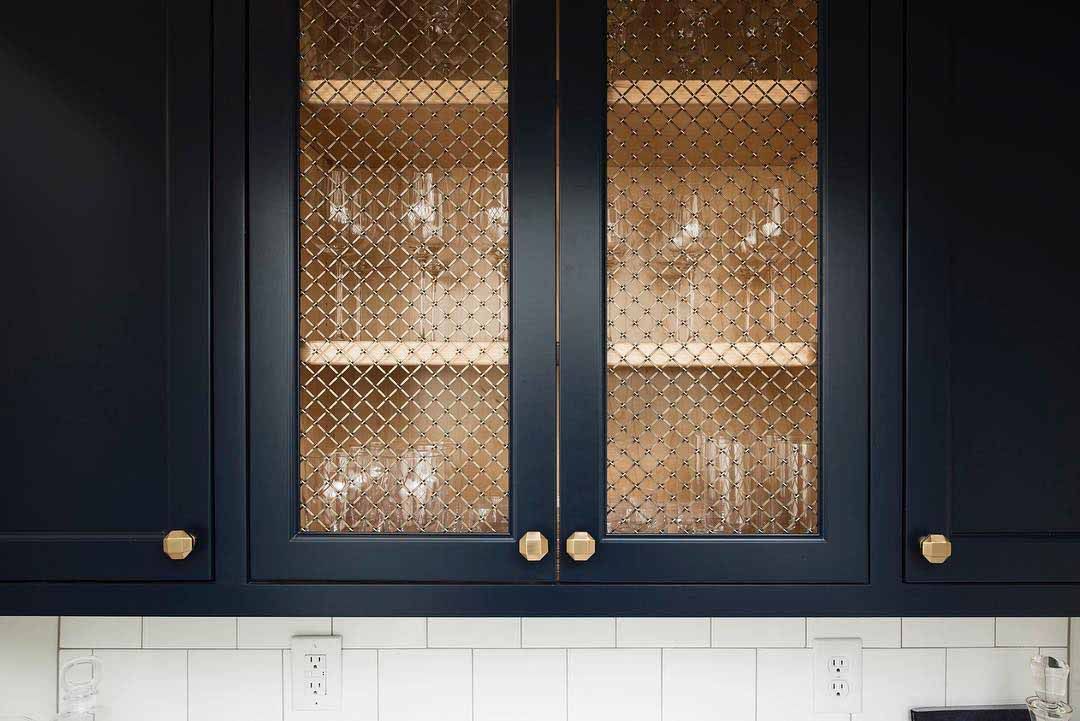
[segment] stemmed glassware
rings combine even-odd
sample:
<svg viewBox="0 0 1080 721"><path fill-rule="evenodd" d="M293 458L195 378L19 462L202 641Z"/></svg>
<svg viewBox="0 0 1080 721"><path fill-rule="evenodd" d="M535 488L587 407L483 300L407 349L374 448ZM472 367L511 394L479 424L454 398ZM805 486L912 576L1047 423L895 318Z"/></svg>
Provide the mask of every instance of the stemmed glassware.
<svg viewBox="0 0 1080 721"><path fill-rule="evenodd" d="M705 250L703 243L705 228L701 215L702 208L697 190L685 189L676 194L677 208L668 218L666 242L655 260L661 264L660 275L676 293L674 335L676 340L683 343L689 342L695 335L694 318L697 311L697 277L698 263Z"/></svg>
<svg viewBox="0 0 1080 721"><path fill-rule="evenodd" d="M370 268L368 257L368 247L360 247L369 226L363 184L354 174L336 165L326 170L323 180L324 217L331 237L327 239L320 237L316 245L316 253L326 258L333 281L330 300L333 306L328 316L333 325L330 335L332 339L345 340L357 337L363 325L361 314L364 307L364 300L359 291L362 283L354 281L351 293L346 280L348 274L362 279Z"/></svg>
<svg viewBox="0 0 1080 721"><path fill-rule="evenodd" d="M441 264L439 255L445 244L444 236L445 202L436 174L430 171L421 171L414 175L407 192L405 218L411 232L404 246L413 256L420 268L420 284L419 307L420 320L418 330L421 340L430 340L439 327L439 320L436 316L438 305L437 293L439 277L445 268Z"/></svg>
<svg viewBox="0 0 1080 721"><path fill-rule="evenodd" d="M740 283L740 329L745 337L752 342L761 342L775 337L778 326L777 300L775 263L787 219L784 190L778 183L764 189L756 182L750 185L749 206L744 217L744 230L734 250L741 263L741 269L737 277Z"/></svg>
<svg viewBox="0 0 1080 721"><path fill-rule="evenodd" d="M509 197L508 174L504 171L492 174L490 181L494 186L488 195L489 203L484 209L484 217L486 221L486 230L490 243L487 258L499 278L498 293L499 319L497 337L504 341L508 336L508 320L509 244Z"/></svg>
<svg viewBox="0 0 1080 721"><path fill-rule="evenodd" d="M401 477L402 481L399 491L399 498L403 530L412 531L424 531L433 516L433 502L436 498L442 482L444 453L441 444L421 444L407 450L400 460Z"/></svg>

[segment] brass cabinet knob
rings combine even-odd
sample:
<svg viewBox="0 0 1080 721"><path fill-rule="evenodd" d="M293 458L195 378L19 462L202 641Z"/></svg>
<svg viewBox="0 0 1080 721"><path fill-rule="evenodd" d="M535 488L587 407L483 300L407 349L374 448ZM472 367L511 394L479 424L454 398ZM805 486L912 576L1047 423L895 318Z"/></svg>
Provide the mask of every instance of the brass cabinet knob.
<svg viewBox="0 0 1080 721"><path fill-rule="evenodd" d="M547 554L549 550L549 543L547 538L541 533L537 531L528 531L519 539L519 552L525 559L531 562L537 562L543 559Z"/></svg>
<svg viewBox="0 0 1080 721"><path fill-rule="evenodd" d="M580 562L586 561L594 555L596 550L596 541L588 532L578 531L571 534L566 541L566 553L574 560Z"/></svg>
<svg viewBox="0 0 1080 721"><path fill-rule="evenodd" d="M931 534L921 537L919 540L920 549L925 559L932 564L942 564L952 555L952 547L951 543L947 537L941 534Z"/></svg>
<svg viewBox="0 0 1080 721"><path fill-rule="evenodd" d="M166 534L163 540L163 551L170 559L179 561L187 558L193 550L196 542L195 536L188 532L183 530L174 530Z"/></svg>

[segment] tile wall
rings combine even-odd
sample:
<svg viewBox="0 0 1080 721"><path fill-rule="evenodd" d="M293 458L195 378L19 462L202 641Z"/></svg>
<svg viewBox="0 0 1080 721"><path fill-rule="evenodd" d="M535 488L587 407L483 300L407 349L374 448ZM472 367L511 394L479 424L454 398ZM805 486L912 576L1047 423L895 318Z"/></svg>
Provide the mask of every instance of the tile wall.
<svg viewBox="0 0 1080 721"><path fill-rule="evenodd" d="M1018 703L1029 693L1028 660L1039 649L1067 657L1070 637L1080 638L1080 619L1054 618L673 618L306 618L0 617L0 714L19 713L44 721L56 712L57 666L78 654L93 653L106 664L101 698L111 721L341 721L607 721L804 721L906 721L911 706ZM810 698L810 641L828 636L859 636L864 642L864 712L849 720L843 716L813 717ZM291 635L333 633L343 637L344 709L339 713L291 713L288 646Z"/></svg>

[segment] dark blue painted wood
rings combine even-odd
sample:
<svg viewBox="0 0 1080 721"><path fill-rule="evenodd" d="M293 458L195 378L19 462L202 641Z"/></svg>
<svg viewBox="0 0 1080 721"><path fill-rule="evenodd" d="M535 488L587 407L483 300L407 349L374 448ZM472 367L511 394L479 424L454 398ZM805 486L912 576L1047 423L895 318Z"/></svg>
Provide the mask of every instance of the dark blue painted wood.
<svg viewBox="0 0 1080 721"><path fill-rule="evenodd" d="M211 578L209 215L210 211L211 3L196 2L123 2L65 7L29 3L6 8L0 35L0 82L10 100L0 118L5 196L0 208L7 272L0 294L5 313L1 375L4 385L0 432L5 468L0 516L0 580L190 580ZM200 537L196 552L184 562L169 561L161 550L161 535L173 528L185 528Z"/></svg>
<svg viewBox="0 0 1080 721"><path fill-rule="evenodd" d="M1072 84L1068 44L1047 40L1046 30L1072 22L1062 7L1043 3L1015 13L989 13L971 1L938 7L909 3L907 50L907 476L906 578L913 581L1080 581L1080 457L1076 452L1080 428L1080 392L1074 380L1080 340L1073 328L1080 306L1067 230L1080 158L1073 122L1051 100ZM918 553L917 538L928 532L948 533L954 545L954 556L942 566L927 564Z"/></svg>
<svg viewBox="0 0 1080 721"><path fill-rule="evenodd" d="M820 537L623 537L605 535L605 404L604 249L606 71L605 62L605 3L597 0L561 8L560 243L560 381L563 536L582 529L598 539L598 551L587 563L564 562L560 579L573 582L864 582L868 573L869 396L868 91L868 8L864 3L836 0L824 4L821 20L821 217L822 221L820 375L822 531Z"/></svg>
<svg viewBox="0 0 1080 721"><path fill-rule="evenodd" d="M511 533L503 536L341 536L298 534L297 291L297 240L296 141L298 8L295 0L269 0L250 5L249 288L251 578L261 581L540 581L554 577L554 553L538 563L528 563L517 551L517 538L528 530L539 530L554 540L555 502L555 320L554 301L555 143L554 6L517 0L511 4L510 109L511 274L510 403L511 429Z"/></svg>

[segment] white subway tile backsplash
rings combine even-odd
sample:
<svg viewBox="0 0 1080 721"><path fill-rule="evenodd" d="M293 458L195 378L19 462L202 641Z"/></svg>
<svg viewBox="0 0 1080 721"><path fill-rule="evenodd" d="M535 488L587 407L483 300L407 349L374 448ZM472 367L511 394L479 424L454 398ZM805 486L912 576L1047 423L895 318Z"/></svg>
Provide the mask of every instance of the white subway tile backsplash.
<svg viewBox="0 0 1080 721"><path fill-rule="evenodd" d="M292 711L291 664L291 651L283 651L283 673L282 677L285 721L378 721L378 688L377 671L378 667L377 652L373 650L359 650L347 649L342 652L342 701L340 710L328 711Z"/></svg>
<svg viewBox="0 0 1080 721"><path fill-rule="evenodd" d="M601 719L618 719L622 721L658 721L661 717L661 651L657 649L570 649L568 657L568 721L597 721Z"/></svg>
<svg viewBox="0 0 1080 721"><path fill-rule="evenodd" d="M341 636L344 648L424 648L427 644L427 617L334 617L332 627L333 634Z"/></svg>
<svg viewBox="0 0 1080 721"><path fill-rule="evenodd" d="M616 639L618 647L707 647L710 641L709 618L650 618L632 617L616 619Z"/></svg>
<svg viewBox="0 0 1080 721"><path fill-rule="evenodd" d="M807 637L808 645L812 646L814 638L856 637L862 639L863 648L900 648L901 628L901 618L807 618Z"/></svg>
<svg viewBox="0 0 1080 721"><path fill-rule="evenodd" d="M716 647L732 647L737 648L806 647L806 618L712 618L711 623L711 646Z"/></svg>
<svg viewBox="0 0 1080 721"><path fill-rule="evenodd" d="M291 637L299 635L330 635L332 627L331 618L305 617L279 617L275 618L238 618L237 637L238 648L247 649L276 648L289 649Z"/></svg>
<svg viewBox="0 0 1080 721"><path fill-rule="evenodd" d="M474 721L565 721L567 706L567 651L560 649L517 649L495 650L481 649L474 652Z"/></svg>
<svg viewBox="0 0 1080 721"><path fill-rule="evenodd" d="M662 660L662 700L663 718L692 721L708 719L712 721L754 721L756 702L756 650L750 649L664 649Z"/></svg>
<svg viewBox="0 0 1080 721"><path fill-rule="evenodd" d="M852 714L852 721L909 721L911 708L919 706L942 706L945 702L945 669L946 651L942 649L866 649L863 654L863 713Z"/></svg>
<svg viewBox="0 0 1080 721"><path fill-rule="evenodd" d="M951 647L994 647L995 635L994 618L912 618L904 617L902 621L902 646L907 647L942 648Z"/></svg>
<svg viewBox="0 0 1080 721"><path fill-rule="evenodd" d="M948 705L997 704L1022 703L1031 692L1030 659L1037 651L1036 647L1035 648L947 649L946 701Z"/></svg>
<svg viewBox="0 0 1080 721"><path fill-rule="evenodd" d="M235 721L430 721L592 721L603 718L643 721L906 721L911 706L1018 703L1030 692L1028 661L1036 652L1068 659L1071 620L1063 618L423 618L334 618L0 617L0 714L29 714L44 719L56 713L58 665L79 655L96 654L105 664L101 697L115 721ZM343 637L343 707L340 712L292 712L288 644L293 635L334 633ZM864 647L864 712L850 716L812 714L811 665L813 638L861 637Z"/></svg>
<svg viewBox="0 0 1080 721"><path fill-rule="evenodd" d="M32 616L22 617L0 616L0 714L21 714L43 719L51 717L56 711L57 675L58 616Z"/></svg>
<svg viewBox="0 0 1080 721"><path fill-rule="evenodd" d="M93 654L102 661L103 667L98 703L108 711L110 721L146 721L151 718L155 721L185 721L188 717L187 699L188 685L187 672L188 652L183 650L98 650Z"/></svg>
<svg viewBox="0 0 1080 721"><path fill-rule="evenodd" d="M237 647L237 617L144 617L143 622L143 648L174 649L228 649Z"/></svg>
<svg viewBox="0 0 1080 721"><path fill-rule="evenodd" d="M236 721L240 719L255 721L275 721L283 718L282 650L194 650L188 652L188 721Z"/></svg>
<svg viewBox="0 0 1080 721"><path fill-rule="evenodd" d="M60 620L59 648L107 648L111 649L132 648L140 648L142 644L142 617L84 617L62 616Z"/></svg>
<svg viewBox="0 0 1080 721"><path fill-rule="evenodd" d="M529 647L583 648L594 647L614 647L616 639L616 618L523 618L522 623L522 646Z"/></svg>
<svg viewBox="0 0 1080 721"><path fill-rule="evenodd" d="M471 650L442 649L438 650L379 650L378 687L379 721L419 721L429 719L444 721L470 721L472 714L472 654Z"/></svg>
<svg viewBox="0 0 1080 721"><path fill-rule="evenodd" d="M1000 647L1031 647L1046 646L1059 647L1068 645L1068 617L1050 617L1046 618L1024 617L1009 618L999 617L996 621L996 645Z"/></svg>
<svg viewBox="0 0 1080 721"><path fill-rule="evenodd" d="M812 706L811 685L811 665L812 651L808 649L762 649L757 652L757 678L756 682L757 704L757 721L806 721L810 718Z"/></svg>
<svg viewBox="0 0 1080 721"><path fill-rule="evenodd" d="M428 622L428 646L434 648L521 648L521 618L430 618Z"/></svg>

